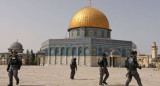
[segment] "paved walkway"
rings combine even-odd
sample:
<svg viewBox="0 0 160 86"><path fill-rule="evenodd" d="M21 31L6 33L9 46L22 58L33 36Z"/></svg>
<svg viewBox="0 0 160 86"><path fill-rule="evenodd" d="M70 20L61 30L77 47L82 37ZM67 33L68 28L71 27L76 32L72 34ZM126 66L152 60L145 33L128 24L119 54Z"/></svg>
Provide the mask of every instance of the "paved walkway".
<svg viewBox="0 0 160 86"><path fill-rule="evenodd" d="M69 66L22 66L21 70L19 71L20 85L18 86L100 86L98 85L99 77L99 68L97 67L78 67L78 71L76 73L75 80L71 80L69 79L70 75L70 71ZM139 73L142 80L143 86L160 86L160 71L154 71L154 69L150 69L144 68L142 70L138 70ZM108 82L109 85L107 86L124 86L125 83L127 78L125 76L127 72L125 68L108 68L110 75L110 76L107 82ZM0 66L0 86L7 86L8 82L8 74L6 71L6 67L8 66ZM138 86L134 78L133 77L131 84L130 82L130 86ZM15 83L15 79L14 82L14 86L16 86Z"/></svg>

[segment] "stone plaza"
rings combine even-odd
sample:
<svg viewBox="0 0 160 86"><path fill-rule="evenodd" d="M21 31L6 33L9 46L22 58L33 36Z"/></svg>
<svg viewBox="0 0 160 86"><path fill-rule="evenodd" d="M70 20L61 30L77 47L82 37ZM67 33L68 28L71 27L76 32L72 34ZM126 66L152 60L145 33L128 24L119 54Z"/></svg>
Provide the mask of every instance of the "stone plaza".
<svg viewBox="0 0 160 86"><path fill-rule="evenodd" d="M19 86L100 86L98 85L99 77L99 68L97 67L83 67L79 66L78 69L78 71L76 73L75 80L70 80L70 70L69 66L22 66L21 70L19 72L20 83ZM156 71L158 70L154 68L144 68L141 70L137 69L139 73L143 84L143 86L159 86L160 84L160 71ZM126 79L126 75L127 71L126 68L116 68L110 67L108 68L110 75L110 76L108 80L107 81L109 85L106 86L124 86L125 83L127 78ZM9 81L8 74L6 70L7 66L0 66L0 86L7 86L7 85ZM130 84L130 86L138 86L136 80L133 78ZM15 83L15 79L14 82L14 86L16 86Z"/></svg>
<svg viewBox="0 0 160 86"><path fill-rule="evenodd" d="M40 49L37 53L29 52L28 49L26 53L22 52L24 51L22 44L19 42L13 42L8 49L8 52L0 52L0 86L7 86L9 83L9 79L7 70L7 66L12 50L16 50L19 56L21 57L23 65L19 71L20 84L17 86L99 86L99 79L100 75L99 68L97 63L99 58L102 57L103 53L108 54L108 65L109 77L107 81L108 85L106 86L124 86L126 82L127 78L126 76L127 72L127 68L124 68L126 59L131 56L131 51L137 50L137 46L132 40L114 39L112 38L112 34L111 32L115 30L124 27L114 28L110 28L110 24L108 19L104 13L90 4L89 6L82 8L75 13L71 20L68 28L65 29L68 31L68 37L62 38L47 39L41 43ZM142 70L137 69L142 81L143 86L160 86L160 71L155 67L160 67L160 54L157 53L158 49L155 41L152 46L152 55L146 55L138 54L138 63L143 67L149 67L147 68L142 68ZM76 73L74 81L70 79L70 73L71 71L69 66L73 58L77 59L78 70ZM138 86L137 81L133 78L129 86ZM53 28L53 32L57 30L57 28ZM15 79L14 81L14 86L16 85ZM33 65L31 66L25 66L27 65Z"/></svg>

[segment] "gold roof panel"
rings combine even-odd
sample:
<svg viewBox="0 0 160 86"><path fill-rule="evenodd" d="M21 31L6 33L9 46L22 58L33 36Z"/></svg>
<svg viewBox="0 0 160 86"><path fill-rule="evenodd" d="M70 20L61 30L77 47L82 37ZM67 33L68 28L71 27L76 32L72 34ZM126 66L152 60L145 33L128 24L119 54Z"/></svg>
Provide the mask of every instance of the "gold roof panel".
<svg viewBox="0 0 160 86"><path fill-rule="evenodd" d="M70 26L68 30L73 29L71 28L82 27L96 27L103 28L111 30L109 27L109 23L107 18L101 11L96 8L92 7L88 6L90 7L86 7L78 11L72 18L71 23L70 21Z"/></svg>

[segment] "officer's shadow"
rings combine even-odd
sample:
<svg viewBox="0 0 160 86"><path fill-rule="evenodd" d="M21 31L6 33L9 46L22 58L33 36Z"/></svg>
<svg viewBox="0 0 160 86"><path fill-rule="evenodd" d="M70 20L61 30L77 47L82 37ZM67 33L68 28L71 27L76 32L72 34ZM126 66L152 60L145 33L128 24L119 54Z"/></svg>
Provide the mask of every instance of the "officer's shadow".
<svg viewBox="0 0 160 86"><path fill-rule="evenodd" d="M20 86L46 86L44 85L17 85Z"/></svg>
<svg viewBox="0 0 160 86"><path fill-rule="evenodd" d="M93 79L73 79L76 80L95 80Z"/></svg>
<svg viewBox="0 0 160 86"><path fill-rule="evenodd" d="M105 86L124 86L126 85L118 84L116 85L102 85ZM135 86L133 85L128 85L131 86Z"/></svg>

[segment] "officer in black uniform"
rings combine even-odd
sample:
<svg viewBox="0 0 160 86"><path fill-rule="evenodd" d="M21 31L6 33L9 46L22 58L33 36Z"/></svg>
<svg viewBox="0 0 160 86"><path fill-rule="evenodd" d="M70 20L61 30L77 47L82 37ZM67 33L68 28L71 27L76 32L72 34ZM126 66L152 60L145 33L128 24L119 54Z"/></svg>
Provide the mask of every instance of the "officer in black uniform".
<svg viewBox="0 0 160 86"><path fill-rule="evenodd" d="M108 79L109 75L108 68L107 70L108 62L107 61L108 53L103 53L102 57L100 57L98 61L98 65L100 66L100 74L99 85L101 85L106 84L107 86L106 80ZM104 74L105 76L103 80L103 78Z"/></svg>
<svg viewBox="0 0 160 86"><path fill-rule="evenodd" d="M132 51L132 53L131 57L130 57L126 60L125 65L128 71L128 73L126 75L128 78L126 82L125 86L129 86L130 81L131 83L132 77L133 75L136 80L139 86L142 86L141 80L139 75L137 71L137 68L141 69L141 65L140 67L137 61L137 51Z"/></svg>
<svg viewBox="0 0 160 86"><path fill-rule="evenodd" d="M70 69L71 67L71 72L70 79L74 79L75 74L77 70L77 67L76 58L74 58L71 60Z"/></svg>
<svg viewBox="0 0 160 86"><path fill-rule="evenodd" d="M9 85L7 86L13 86L13 75L16 80L16 84L18 85L19 84L18 71L18 69L19 71L22 64L21 60L17 54L17 52L18 51L15 50L11 51L12 54L9 61L8 65L7 70L9 77Z"/></svg>

